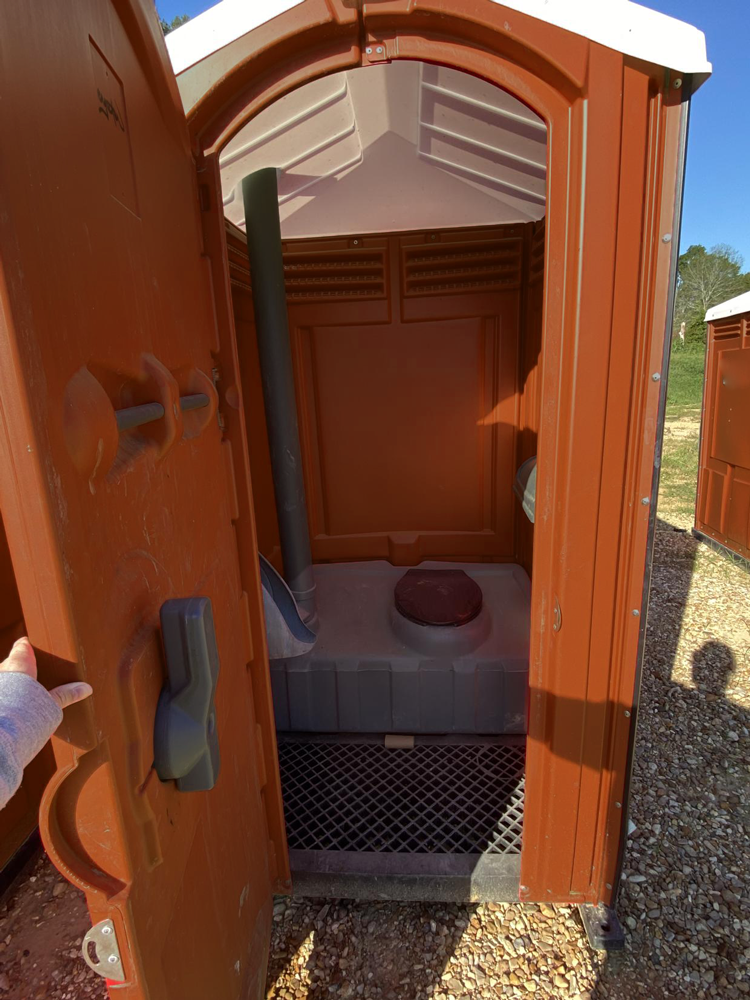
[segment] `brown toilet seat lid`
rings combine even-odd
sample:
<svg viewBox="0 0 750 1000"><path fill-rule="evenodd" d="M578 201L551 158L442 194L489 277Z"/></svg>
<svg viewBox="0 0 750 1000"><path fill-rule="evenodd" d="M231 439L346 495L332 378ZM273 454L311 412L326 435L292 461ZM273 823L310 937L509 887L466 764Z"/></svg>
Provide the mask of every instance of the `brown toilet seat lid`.
<svg viewBox="0 0 750 1000"><path fill-rule="evenodd" d="M406 572L396 585L394 592L396 608L402 616L421 625L444 626L462 626L478 615L482 606L482 591L478 584L462 570L442 569L411 569Z"/></svg>

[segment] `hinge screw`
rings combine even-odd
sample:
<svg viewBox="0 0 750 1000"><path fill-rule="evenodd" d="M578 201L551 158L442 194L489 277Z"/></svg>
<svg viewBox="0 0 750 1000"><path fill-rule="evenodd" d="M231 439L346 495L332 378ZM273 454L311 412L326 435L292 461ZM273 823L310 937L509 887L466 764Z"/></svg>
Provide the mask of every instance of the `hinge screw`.
<svg viewBox="0 0 750 1000"><path fill-rule="evenodd" d="M366 49L366 54L371 55L372 53L372 48L368 46Z"/></svg>
<svg viewBox="0 0 750 1000"><path fill-rule="evenodd" d="M615 807L618 809L622 808L621 807L621 803L619 802L615 802Z"/></svg>
<svg viewBox="0 0 750 1000"><path fill-rule="evenodd" d="M667 233L662 236L662 242L666 244L670 243L673 236L669 233Z"/></svg>
<svg viewBox="0 0 750 1000"><path fill-rule="evenodd" d="M678 89L681 87L682 83L682 79L678 77L673 81L673 87L674 89Z"/></svg>
<svg viewBox="0 0 750 1000"><path fill-rule="evenodd" d="M383 52L383 48L382 46L378 46L376 50L376 51L378 54L382 54Z"/></svg>
<svg viewBox="0 0 750 1000"><path fill-rule="evenodd" d="M118 957L114 955L110 955L108 958L108 962L111 964L115 964L118 963Z"/></svg>
<svg viewBox="0 0 750 1000"><path fill-rule="evenodd" d="M631 713L629 710L625 710L624 712L624 716L627 718L631 717Z"/></svg>
<svg viewBox="0 0 750 1000"><path fill-rule="evenodd" d="M643 497L641 501L642 505L647 506L650 502L650 498L648 497Z"/></svg>
<svg viewBox="0 0 750 1000"><path fill-rule="evenodd" d="M639 609L633 609L632 611L632 615L635 617L639 617L640 616L640 612Z"/></svg>
<svg viewBox="0 0 750 1000"><path fill-rule="evenodd" d="M611 890L612 888L612 884L608 883L605 884L605 885L608 890Z"/></svg>
<svg viewBox="0 0 750 1000"><path fill-rule="evenodd" d="M652 374L652 380L655 382L659 382L661 378L660 372L656 372Z"/></svg>

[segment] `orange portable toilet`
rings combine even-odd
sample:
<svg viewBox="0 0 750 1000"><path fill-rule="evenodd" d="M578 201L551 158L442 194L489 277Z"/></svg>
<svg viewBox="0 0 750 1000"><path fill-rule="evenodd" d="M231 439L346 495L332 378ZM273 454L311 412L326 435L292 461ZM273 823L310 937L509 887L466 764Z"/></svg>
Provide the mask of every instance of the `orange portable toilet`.
<svg viewBox="0 0 750 1000"><path fill-rule="evenodd" d="M477 0L226 0L172 34L169 56L150 0L81 0L64 8L11 0L2 6L0 199L2 475L0 502L26 626L47 685L85 677L95 696L70 709L53 742L57 768L41 803L41 836L56 866L86 894L93 924L85 952L124 1000L260 997L263 989L274 892L376 898L578 902L594 944L618 946L614 905L624 842L645 622L689 101L709 72L702 33L637 5Z"/></svg>
<svg viewBox="0 0 750 1000"><path fill-rule="evenodd" d="M700 444L698 484L694 535L747 561L750 556L750 375L750 292L746 292L708 310L705 319L708 324L706 362Z"/></svg>

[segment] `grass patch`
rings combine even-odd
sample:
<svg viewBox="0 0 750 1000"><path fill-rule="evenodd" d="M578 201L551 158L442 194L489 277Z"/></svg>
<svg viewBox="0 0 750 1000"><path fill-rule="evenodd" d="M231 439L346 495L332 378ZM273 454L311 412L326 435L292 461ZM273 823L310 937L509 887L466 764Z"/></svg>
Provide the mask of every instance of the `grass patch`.
<svg viewBox="0 0 750 1000"><path fill-rule="evenodd" d="M666 515L686 520L692 523L695 506L698 463L698 436L697 432L684 437L665 436L663 451L660 484L660 506Z"/></svg>
<svg viewBox="0 0 750 1000"><path fill-rule="evenodd" d="M702 344L691 345L684 347L674 344L671 356L667 388L667 420L687 414L700 411L703 390L705 359L705 350Z"/></svg>

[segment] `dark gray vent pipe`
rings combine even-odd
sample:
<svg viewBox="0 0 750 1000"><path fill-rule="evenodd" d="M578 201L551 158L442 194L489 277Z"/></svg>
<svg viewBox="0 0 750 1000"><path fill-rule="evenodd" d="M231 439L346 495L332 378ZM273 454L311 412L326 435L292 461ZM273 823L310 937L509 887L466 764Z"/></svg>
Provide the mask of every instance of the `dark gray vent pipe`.
<svg viewBox="0 0 750 1000"><path fill-rule="evenodd" d="M308 625L315 621L315 592L302 467L286 299L278 201L277 168L263 168L245 177L242 185L253 300L267 426L285 578Z"/></svg>

